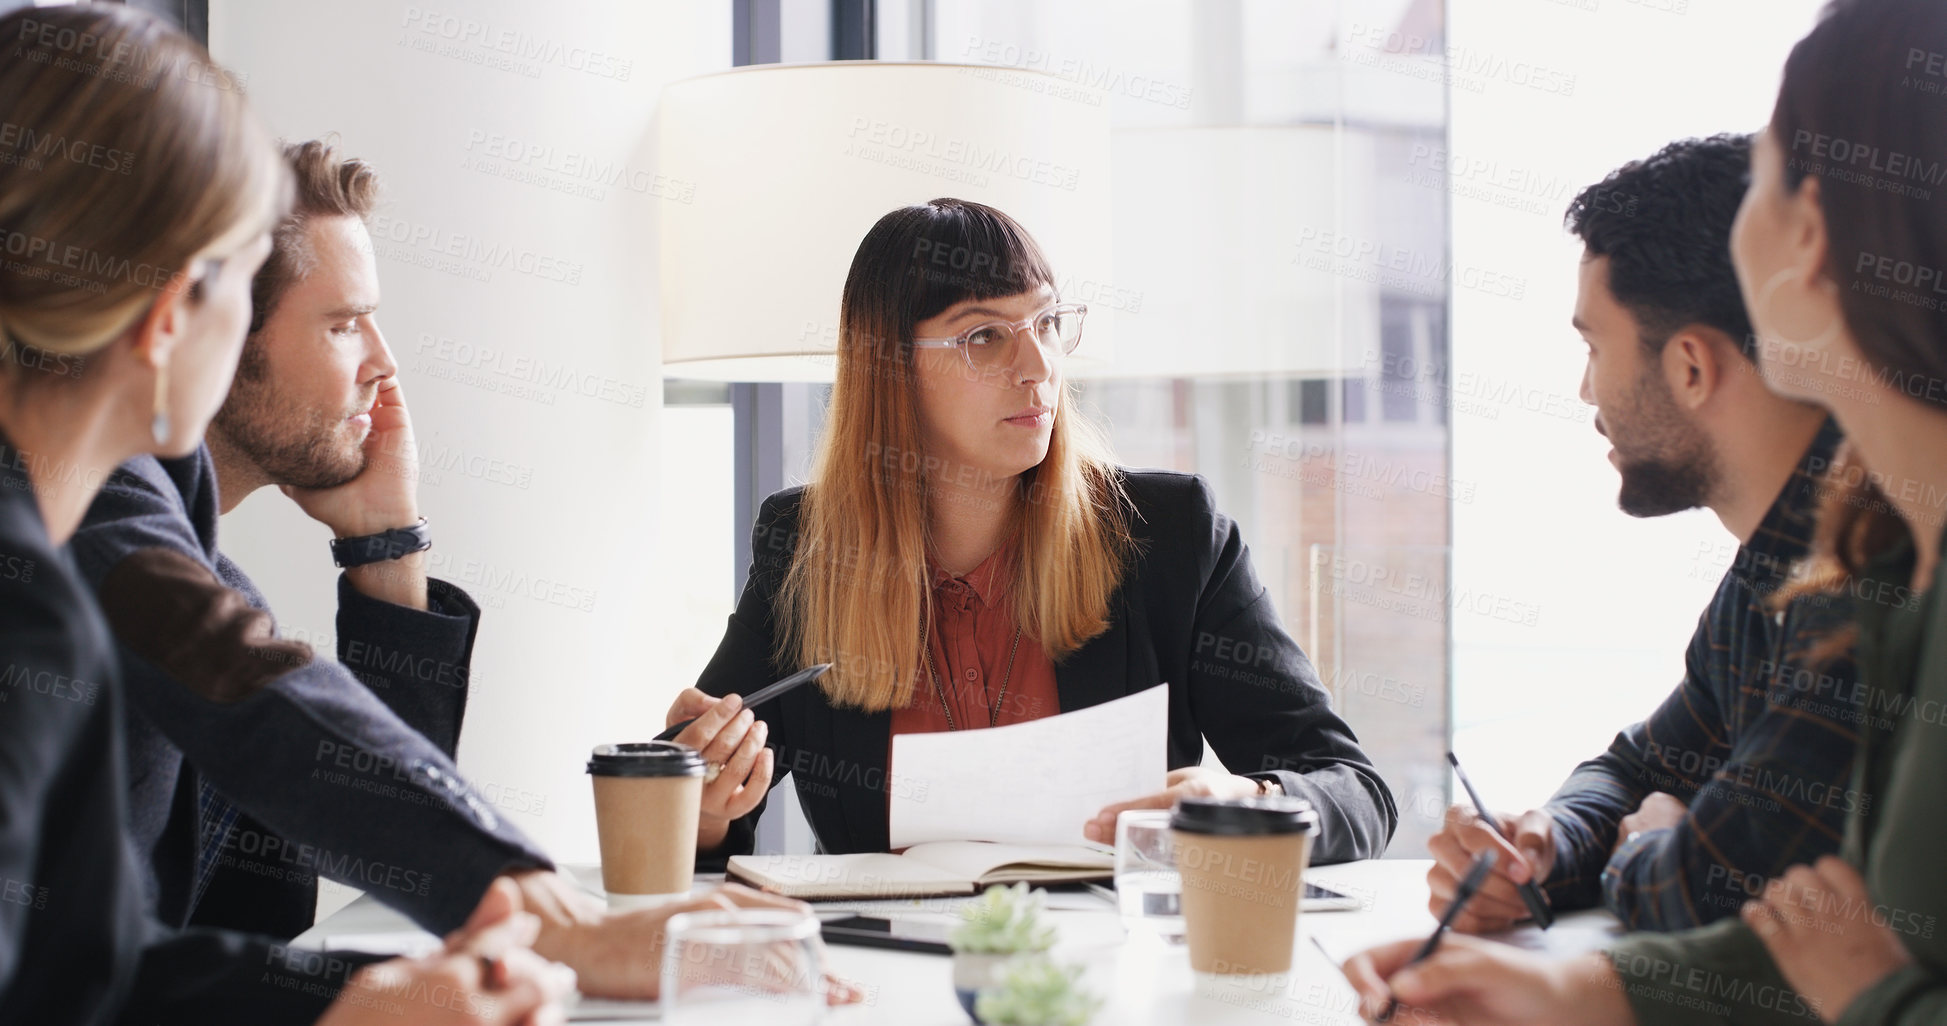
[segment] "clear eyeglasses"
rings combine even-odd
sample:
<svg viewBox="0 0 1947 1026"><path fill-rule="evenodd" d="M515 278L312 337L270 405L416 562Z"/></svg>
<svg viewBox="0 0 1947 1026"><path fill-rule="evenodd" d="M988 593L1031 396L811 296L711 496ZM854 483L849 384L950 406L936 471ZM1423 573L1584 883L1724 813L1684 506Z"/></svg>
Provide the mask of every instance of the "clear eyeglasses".
<svg viewBox="0 0 1947 1026"><path fill-rule="evenodd" d="M959 349L971 369L978 372L1011 365L1017 354L1017 344L1024 333L1029 333L1048 357L1060 357L1073 352L1079 344L1087 306L1081 303L1063 303L1051 306L1031 317L1017 322L991 321L976 325L951 338L914 339L913 345L918 348Z"/></svg>

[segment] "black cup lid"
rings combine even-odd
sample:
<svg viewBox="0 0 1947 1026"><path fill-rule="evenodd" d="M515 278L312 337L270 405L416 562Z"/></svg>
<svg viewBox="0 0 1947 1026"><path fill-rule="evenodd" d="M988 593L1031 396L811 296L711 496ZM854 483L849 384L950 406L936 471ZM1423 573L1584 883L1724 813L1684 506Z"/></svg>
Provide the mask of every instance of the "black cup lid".
<svg viewBox="0 0 1947 1026"><path fill-rule="evenodd" d="M699 752L690 746L668 741L652 741L637 743L605 744L594 747L586 771L592 775L616 777L669 777L700 776L705 774L705 764Z"/></svg>
<svg viewBox="0 0 1947 1026"><path fill-rule="evenodd" d="M1179 800L1174 809L1171 824L1174 829L1194 833L1214 835L1245 836L1312 833L1318 829L1318 818L1309 801L1291 796L1269 795L1238 799L1222 799L1203 797L1186 797Z"/></svg>

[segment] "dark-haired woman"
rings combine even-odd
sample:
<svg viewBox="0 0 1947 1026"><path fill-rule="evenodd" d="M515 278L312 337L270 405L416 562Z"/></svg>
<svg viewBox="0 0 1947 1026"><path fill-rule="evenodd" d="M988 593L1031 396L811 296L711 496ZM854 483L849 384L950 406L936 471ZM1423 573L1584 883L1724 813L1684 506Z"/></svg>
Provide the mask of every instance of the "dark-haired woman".
<svg viewBox="0 0 1947 1026"><path fill-rule="evenodd" d="M378 963L374 956L288 951L266 939L203 930L167 935L144 913L141 884L123 832L126 776L118 670L103 614L62 548L110 470L137 454L181 455L194 448L225 394L246 334L251 276L267 255L286 184L278 155L233 83L197 45L150 15L117 4L24 9L0 20L11 53L0 65L0 116L22 131L0 137L0 154L24 158L36 139L76 139L124 156L120 174L69 161L0 160L0 236L10 257L0 277L0 829L0 1024L147 1023L508 1024L556 1013L573 977L529 952L537 924L510 883L497 885L443 950L426 958Z"/></svg>
<svg viewBox="0 0 1947 1026"><path fill-rule="evenodd" d="M1346 967L1372 1008L1392 992L1460 1023L1747 1023L1938 1024L1947 1022L1947 719L1947 607L1936 581L1947 516L1947 195L1918 181L1947 166L1947 96L1917 71L1947 52L1947 7L1936 0L1837 0L1789 58L1773 119L1754 147L1750 187L1732 234L1732 254L1759 342L1760 365L1774 391L1829 406L1854 448L1850 474L1835 480L1819 526L1827 580L1854 601L1861 680L1869 692L1850 792L1859 795L1840 854L1788 870L1730 920L1684 934L1628 936L1603 957L1559 963L1465 937L1413 969L1408 945L1390 945L1356 956ZM1868 154L1870 171L1844 154Z"/></svg>
<svg viewBox="0 0 1947 1026"><path fill-rule="evenodd" d="M812 484L767 498L755 524L752 574L713 661L670 711L670 722L701 715L680 737L724 769L706 789L698 846L706 855L750 852L756 815L773 780L789 771L822 850L837 853L887 850L891 738L900 734L992 727L1084 708L1168 683L1169 718L1165 790L1101 810L1076 831L1107 842L1121 808L1166 806L1182 793L1234 796L1281 792L1307 798L1321 815L1318 862L1378 856L1397 821L1392 798L1259 585L1237 526L1217 508L1205 482L1191 475L1120 468L1077 405L1062 360L1080 341L1086 309L1060 301L1052 269L1026 230L1001 212L974 202L943 199L886 214L860 243L842 294L836 380ZM816 688L804 688L758 710L743 710L732 696L819 661L837 664ZM1227 769L1198 766L1206 740Z"/></svg>

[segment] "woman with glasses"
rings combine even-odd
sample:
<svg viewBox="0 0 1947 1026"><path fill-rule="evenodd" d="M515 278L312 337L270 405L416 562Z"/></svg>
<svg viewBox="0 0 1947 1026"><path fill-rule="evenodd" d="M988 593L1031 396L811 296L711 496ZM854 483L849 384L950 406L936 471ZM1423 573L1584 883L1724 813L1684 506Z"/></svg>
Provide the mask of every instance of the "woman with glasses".
<svg viewBox="0 0 1947 1026"><path fill-rule="evenodd" d="M965 200L941 199L886 214L860 243L843 290L835 382L811 484L768 497L754 526L752 573L718 650L697 684L671 707L668 723L699 717L677 740L697 747L718 771L705 788L698 847L704 857L749 853L768 788L790 772L822 852L886 851L890 792L902 786L889 757L893 735L992 727L1051 716L1169 685L1168 790L1105 809L1078 830L1109 842L1121 808L1166 807L1178 796L1284 793L1309 799L1322 820L1314 858L1325 862L1378 856L1397 822L1393 800L1257 581L1237 526L1216 507L1208 485L1196 476L1115 466L1101 432L1080 413L1063 361L1082 342L1086 307L1060 301L1051 267L1024 229L1001 211ZM737 697L804 666L834 663L819 683L747 711ZM1206 740L1227 769L1198 765Z"/></svg>

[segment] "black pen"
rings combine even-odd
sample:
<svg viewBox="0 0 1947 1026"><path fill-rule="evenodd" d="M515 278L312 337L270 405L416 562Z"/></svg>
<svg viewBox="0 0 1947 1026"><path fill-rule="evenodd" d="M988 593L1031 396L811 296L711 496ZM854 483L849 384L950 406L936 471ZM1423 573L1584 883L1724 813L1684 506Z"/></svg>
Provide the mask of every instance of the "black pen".
<svg viewBox="0 0 1947 1026"><path fill-rule="evenodd" d="M1497 860L1498 852L1489 849L1480 854L1460 881L1453 901L1439 919L1435 930L1402 969L1425 960L1436 951L1443 936L1459 912L1478 891ZM1377 1018L1377 1022L1388 1022L1397 1009L1399 999L1395 997L1390 999Z"/></svg>
<svg viewBox="0 0 1947 1026"><path fill-rule="evenodd" d="M1539 888L1532 878L1526 883L1518 885L1518 890L1536 926L1544 931L1552 925L1553 914ZM1455 754L1449 750L1447 758L1482 819L1491 828L1506 838L1498 819L1483 800L1460 765Z"/></svg>
<svg viewBox="0 0 1947 1026"><path fill-rule="evenodd" d="M831 669L834 663L819 663L793 674L759 690L744 700L744 709L752 708L775 698L804 684L815 680ZM670 741L695 721L696 717L676 723L654 737L655 741Z"/></svg>

